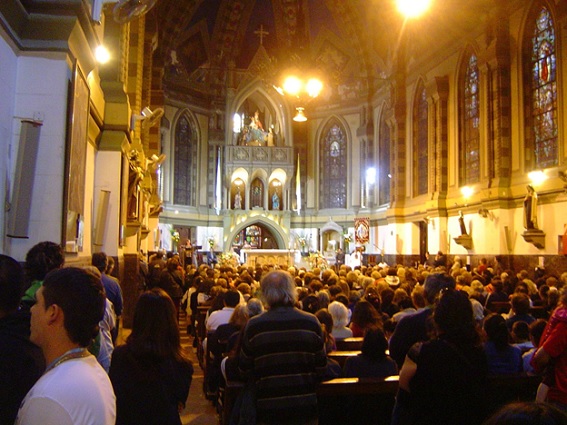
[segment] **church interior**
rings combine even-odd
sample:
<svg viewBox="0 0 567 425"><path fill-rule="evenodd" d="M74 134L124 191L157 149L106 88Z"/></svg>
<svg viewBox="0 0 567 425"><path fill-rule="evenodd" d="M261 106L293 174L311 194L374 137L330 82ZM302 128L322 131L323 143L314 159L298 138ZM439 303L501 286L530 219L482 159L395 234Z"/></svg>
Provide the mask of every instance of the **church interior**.
<svg viewBox="0 0 567 425"><path fill-rule="evenodd" d="M501 256L507 268L564 271L567 264L567 160L565 90L567 79L567 2L559 0L432 0L422 12L416 4L392 0L4 0L0 1L0 151L0 194L7 206L0 211L2 252L22 261L31 246L45 239L63 244L68 264L88 263L93 252L103 251L116 259L126 298L135 289L139 252L191 252L193 261L206 261L210 252L220 260L234 256L247 263L306 264L313 260L332 265L340 248L350 257L362 252L363 262L413 265L425 261L426 252L458 256L474 267L482 257Z"/></svg>

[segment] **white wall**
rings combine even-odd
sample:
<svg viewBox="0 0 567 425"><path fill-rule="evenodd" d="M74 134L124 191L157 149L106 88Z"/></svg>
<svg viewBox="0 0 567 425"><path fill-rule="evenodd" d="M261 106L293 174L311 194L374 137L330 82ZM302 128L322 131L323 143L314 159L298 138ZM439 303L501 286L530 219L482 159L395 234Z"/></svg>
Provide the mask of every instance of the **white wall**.
<svg viewBox="0 0 567 425"><path fill-rule="evenodd" d="M0 99L3 99L0 103L0 202L4 202L6 195L6 175L11 168L10 159L14 157L10 150L12 130L12 120L15 96L15 90L17 70L17 58L15 53L9 44L2 38L3 34L0 32ZM6 214L4 208L0 208L0 223L4 223ZM4 241L5 230L4 226L0 227L0 236ZM5 243L0 245L0 252L5 252Z"/></svg>
<svg viewBox="0 0 567 425"><path fill-rule="evenodd" d="M14 70L10 70L10 79L7 86L11 88L13 102L1 102L14 105L14 109L7 114L12 115L10 140L12 145L11 157L13 163L17 155L17 146L19 141L20 121L17 117L32 118L40 117L44 121L41 130L32 199L29 228L29 239L6 239L5 252L18 260L23 260L28 250L38 242L48 240L60 243L61 239L64 170L68 82L70 74L65 55L48 53L37 56L19 56L16 61L16 75L13 79ZM1 122L3 123L9 120L2 117Z"/></svg>

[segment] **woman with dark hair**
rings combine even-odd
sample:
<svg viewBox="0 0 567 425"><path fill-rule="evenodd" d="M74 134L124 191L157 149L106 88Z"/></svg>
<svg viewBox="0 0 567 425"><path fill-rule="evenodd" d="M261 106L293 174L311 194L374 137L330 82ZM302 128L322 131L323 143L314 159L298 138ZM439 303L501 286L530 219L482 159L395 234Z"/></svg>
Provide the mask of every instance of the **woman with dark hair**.
<svg viewBox="0 0 567 425"><path fill-rule="evenodd" d="M510 335L504 318L499 314L493 313L486 317L483 325L487 340L484 345L484 351L487 359L490 374L513 374L521 371L522 365L521 350L517 347L515 347L509 343Z"/></svg>
<svg viewBox="0 0 567 425"><path fill-rule="evenodd" d="M361 354L356 356L347 358L344 368L344 377L370 377L379 378L391 376L398 374L398 368L396 363L391 357L386 354L388 347L388 342L382 330L377 328L367 330L361 349Z"/></svg>
<svg viewBox="0 0 567 425"><path fill-rule="evenodd" d="M433 314L435 329L435 337L431 341L415 343L408 353L400 371L399 388L392 423L410 423L403 420L411 417L411 424L479 424L485 416L482 407L486 405L484 394L486 386L487 367L479 334L476 327L471 304L466 293L450 289L446 289L441 292Z"/></svg>
<svg viewBox="0 0 567 425"><path fill-rule="evenodd" d="M144 292L140 297L135 308L132 331L124 345L115 348L112 358L109 374L116 395L117 425L182 425L179 414L185 406L193 374L193 366L181 347L175 307L170 297L161 288L155 288L150 291Z"/></svg>
<svg viewBox="0 0 567 425"><path fill-rule="evenodd" d="M382 326L380 315L374 307L369 301L362 299L355 304L350 327L353 333L353 337L363 337L368 329L377 327L381 328Z"/></svg>

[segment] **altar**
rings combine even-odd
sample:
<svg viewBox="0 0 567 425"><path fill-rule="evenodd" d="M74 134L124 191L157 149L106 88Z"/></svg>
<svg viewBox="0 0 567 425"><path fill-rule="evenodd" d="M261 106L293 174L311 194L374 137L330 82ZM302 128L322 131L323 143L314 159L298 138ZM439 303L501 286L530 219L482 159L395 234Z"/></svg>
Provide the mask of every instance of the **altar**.
<svg viewBox="0 0 567 425"><path fill-rule="evenodd" d="M271 264L286 268L295 264L295 257L299 255L299 251L292 250L270 249L241 249L241 262L247 266L255 267L257 265L267 265Z"/></svg>

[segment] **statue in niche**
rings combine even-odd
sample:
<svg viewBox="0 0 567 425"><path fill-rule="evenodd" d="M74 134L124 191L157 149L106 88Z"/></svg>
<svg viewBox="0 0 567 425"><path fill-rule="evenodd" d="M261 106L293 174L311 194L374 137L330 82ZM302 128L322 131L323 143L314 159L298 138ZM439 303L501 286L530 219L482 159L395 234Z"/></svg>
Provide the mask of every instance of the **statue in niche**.
<svg viewBox="0 0 567 425"><path fill-rule="evenodd" d="M235 195L234 202L234 209L241 209L242 207L242 197L239 189L238 191Z"/></svg>
<svg viewBox="0 0 567 425"><path fill-rule="evenodd" d="M279 210L280 208L280 200L277 191L274 191L272 198L272 209L275 210Z"/></svg>

